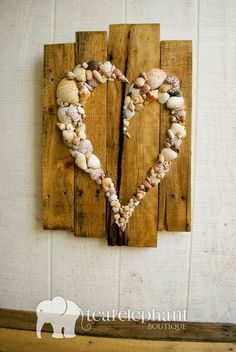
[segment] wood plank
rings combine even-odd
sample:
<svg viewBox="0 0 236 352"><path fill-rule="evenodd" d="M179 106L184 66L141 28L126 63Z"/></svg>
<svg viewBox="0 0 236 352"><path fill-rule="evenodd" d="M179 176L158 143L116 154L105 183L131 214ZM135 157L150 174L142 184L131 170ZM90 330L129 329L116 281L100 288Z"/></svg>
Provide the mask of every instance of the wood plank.
<svg viewBox="0 0 236 352"><path fill-rule="evenodd" d="M140 112L136 116L131 122L130 127L131 139L123 138L123 142L120 146L122 149L121 153L120 176L120 198L122 204L126 204L131 195L135 192L137 187L145 177L149 169L157 158L159 147L159 130L160 108L159 104L154 103L147 106ZM127 45L118 49L122 50L123 54L126 58L126 62L127 68L125 72L130 82L133 82L136 77L142 72L160 66L160 28L159 24L135 24L129 26ZM134 212L127 227L127 246L141 246L156 247L157 243L157 220L158 209L157 188L153 188L147 195Z"/></svg>
<svg viewBox="0 0 236 352"><path fill-rule="evenodd" d="M75 193L75 214L74 218L75 222L75 236L92 237L104 237L106 229L106 202L104 194L100 186L96 185L85 173L77 168L75 168L75 177L74 181ZM94 147L94 152L100 159L105 171L106 169L106 96L107 90L106 85L99 85L89 98L85 108L87 117L86 120L87 134L91 141ZM106 32L78 32L76 35L76 62L78 63L94 59L102 62L106 60L107 55Z"/></svg>
<svg viewBox="0 0 236 352"><path fill-rule="evenodd" d="M121 132L123 105L123 101L126 89L126 85L117 79L116 81L108 83L107 102L107 172L111 177L116 187L118 193L119 195L120 181L120 146L123 141L123 135ZM128 39L129 33L130 25L126 24L120 25L110 25L109 30L109 45L108 52L109 58L115 66L119 68L122 72L126 72ZM119 230L114 221L109 203L107 201L107 236L109 245L121 244L119 240Z"/></svg>
<svg viewBox="0 0 236 352"><path fill-rule="evenodd" d="M74 350L78 350L81 352L119 352L128 351L164 352L168 351L173 352L213 352L236 351L236 344L228 343L191 342L178 342L156 341L138 340L128 339L103 338L91 336L77 336L71 339L64 338L62 339L56 339L51 337L51 333L42 333L42 339L37 339L35 332L29 331L10 329L0 329L0 334L1 352L19 352L23 351L27 352L36 351L52 351L59 350L63 352Z"/></svg>
<svg viewBox="0 0 236 352"><path fill-rule="evenodd" d="M67 229L72 230L74 226L74 163L73 159L70 155L68 149L63 143L60 131L56 128L57 117L56 90L58 84L67 70L72 70L75 65L75 44L57 44L55 45L45 45L44 50L44 112L43 135L43 225L44 229Z"/></svg>
<svg viewBox="0 0 236 352"><path fill-rule="evenodd" d="M101 321L103 320L94 321L91 316L89 321L84 316L83 325L84 327L87 323L91 324L91 330L85 332L81 327L81 317L77 320L75 330L77 335L84 335L105 337L138 339L157 340L180 341L228 342L236 342L236 325L229 323L212 323L190 322L174 322L146 321L143 323L140 321L121 321L117 319L110 321ZM4 328L35 331L36 321L36 316L35 312L6 309L0 309L0 327ZM162 324L182 324L180 329L162 328L150 329L148 326L149 323ZM44 324L42 332L51 332L52 328L50 324Z"/></svg>
<svg viewBox="0 0 236 352"><path fill-rule="evenodd" d="M161 231L191 231L191 124L192 102L192 41L163 41L161 44L161 68L170 75L175 75L182 80L182 92L185 100L187 116L186 125L187 135L182 144L179 156L172 164L169 175L159 184L159 224L158 229ZM169 127L169 110L162 106L161 111L160 143L162 146L165 139L166 131Z"/></svg>

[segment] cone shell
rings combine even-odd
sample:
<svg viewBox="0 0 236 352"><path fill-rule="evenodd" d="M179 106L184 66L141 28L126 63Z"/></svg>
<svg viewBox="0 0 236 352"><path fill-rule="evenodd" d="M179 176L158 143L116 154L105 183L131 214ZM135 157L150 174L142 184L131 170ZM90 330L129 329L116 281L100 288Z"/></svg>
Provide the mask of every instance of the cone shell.
<svg viewBox="0 0 236 352"><path fill-rule="evenodd" d="M147 82L150 86L152 91L153 90L154 90L161 86L164 82L167 76L165 72L162 70L158 68L154 68L152 69L146 73L147 78Z"/></svg>
<svg viewBox="0 0 236 352"><path fill-rule="evenodd" d="M175 159L178 155L175 151L170 148L163 148L161 151L161 153L164 157L166 161L171 161Z"/></svg>
<svg viewBox="0 0 236 352"><path fill-rule="evenodd" d="M92 153L93 149L93 148L92 144L89 139L85 139L81 140L78 146L78 151L83 154Z"/></svg>
<svg viewBox="0 0 236 352"><path fill-rule="evenodd" d="M86 81L86 70L81 66L79 65L74 68L73 72L75 76L75 78L77 81L84 82Z"/></svg>
<svg viewBox="0 0 236 352"><path fill-rule="evenodd" d="M84 154L78 152L78 154L76 156L75 162L78 167L83 170L87 170L87 165L86 158Z"/></svg>
<svg viewBox="0 0 236 352"><path fill-rule="evenodd" d="M100 161L96 155L92 154L91 154L88 159L88 167L93 169L97 169L101 167L101 165Z"/></svg>
<svg viewBox="0 0 236 352"><path fill-rule="evenodd" d="M57 88L57 102L60 106L61 103L75 104L79 103L79 94L78 96L79 91L76 82L67 78L65 78L61 80Z"/></svg>
<svg viewBox="0 0 236 352"><path fill-rule="evenodd" d="M183 97L172 96L172 98L171 96L167 102L167 108L170 109L176 109L180 108L184 106L184 101Z"/></svg>

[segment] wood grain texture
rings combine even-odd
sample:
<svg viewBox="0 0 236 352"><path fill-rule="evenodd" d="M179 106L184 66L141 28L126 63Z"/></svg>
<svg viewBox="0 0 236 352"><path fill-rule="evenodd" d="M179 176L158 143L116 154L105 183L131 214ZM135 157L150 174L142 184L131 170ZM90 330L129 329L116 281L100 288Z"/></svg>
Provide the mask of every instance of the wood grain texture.
<svg viewBox="0 0 236 352"><path fill-rule="evenodd" d="M44 60L44 107L43 142L43 223L44 229L66 229L73 230L74 226L74 160L70 155L68 149L64 144L62 138L61 133L56 125L57 119L56 89L59 82L67 71L72 70L75 65L75 44L57 44L55 45L45 45Z"/></svg>
<svg viewBox="0 0 236 352"><path fill-rule="evenodd" d="M63 352L68 352L72 350L78 350L81 352L131 352L135 351L140 352L146 351L147 352L180 352L213 352L236 351L236 344L216 343L179 342L153 341L125 339L103 338L88 336L77 336L71 339L56 339L52 338L51 333L42 333L42 339L37 339L35 332L25 331L20 331L12 329L0 329L1 352L20 352L22 351L29 352L33 351L38 352L43 350L44 352L59 350Z"/></svg>
<svg viewBox="0 0 236 352"><path fill-rule="evenodd" d="M92 182L88 175L83 171L76 168L74 181L75 193L75 236L92 237L104 237L106 229L106 202L104 194L101 187ZM94 147L94 152L99 158L105 171L106 169L106 92L107 90L106 85L99 85L89 98L86 104L86 123L87 135L91 140ZM77 63L86 62L94 59L103 62L107 59L106 32L78 32L76 35L76 59Z"/></svg>
<svg viewBox="0 0 236 352"><path fill-rule="evenodd" d="M75 331L76 335L83 335L116 338L122 338L150 340L183 341L226 342L224 343L236 342L236 324L189 322L182 322L172 321L168 322L160 321L146 321L142 322L139 320L122 321L117 318L114 320L106 321L100 320L98 316L96 322L91 316L89 322L86 317L84 315L83 322L80 316L76 322ZM35 312L4 309L0 309L0 327L2 328L35 331L37 317ZM52 328L51 324L44 324L42 331L45 332L52 332ZM87 323L91 325L91 329L87 331L82 329L81 324L86 327ZM156 329L150 329L149 324L156 324ZM179 327L179 329L170 329L171 326ZM158 324L163 328L157 328Z"/></svg>
<svg viewBox="0 0 236 352"><path fill-rule="evenodd" d="M160 108L158 104L151 104L137 114L131 122L130 127L131 139L122 137L119 141L120 145L119 144L118 163L118 178L119 195L122 204L126 204L138 186L145 177L148 170L154 162L159 148L159 128ZM158 24L140 24L138 25L125 25L121 33L126 37L120 43L119 49L122 56L122 66L126 68L125 73L130 83L143 71L146 71L154 67L160 67L160 28ZM127 227L127 246L156 246L157 242L157 188L150 190L149 193L136 209ZM118 32L122 25L115 29L116 24L109 30ZM111 50L117 45L113 42ZM117 147L116 149L114 158L117 157ZM123 102L123 95L120 96ZM124 64L124 57L126 62Z"/></svg>
<svg viewBox="0 0 236 352"><path fill-rule="evenodd" d="M191 231L191 132L192 98L192 41L163 41L161 44L161 68L169 75L176 75L182 82L181 90L185 101L187 115L186 126L187 135L182 144L178 158L172 162L170 172L165 179L163 179L159 186L159 222L158 227L159 231ZM161 111L160 146L162 146L166 137L166 132L170 125L169 118L170 114L169 110L162 106Z"/></svg>

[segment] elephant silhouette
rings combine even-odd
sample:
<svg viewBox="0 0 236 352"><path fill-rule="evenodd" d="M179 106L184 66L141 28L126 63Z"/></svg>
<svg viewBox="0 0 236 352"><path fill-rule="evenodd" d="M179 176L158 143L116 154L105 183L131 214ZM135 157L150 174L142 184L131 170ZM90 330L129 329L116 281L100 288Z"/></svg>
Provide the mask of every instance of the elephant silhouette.
<svg viewBox="0 0 236 352"><path fill-rule="evenodd" d="M36 309L37 319L36 332L38 338L41 338L41 330L44 324L45 323L49 323L52 325L53 331L52 337L57 338L63 338L62 330L64 327L64 338L70 338L75 337L75 325L76 321L82 312L81 310L73 301L67 300L60 296L56 296L51 300L45 300L39 303Z"/></svg>

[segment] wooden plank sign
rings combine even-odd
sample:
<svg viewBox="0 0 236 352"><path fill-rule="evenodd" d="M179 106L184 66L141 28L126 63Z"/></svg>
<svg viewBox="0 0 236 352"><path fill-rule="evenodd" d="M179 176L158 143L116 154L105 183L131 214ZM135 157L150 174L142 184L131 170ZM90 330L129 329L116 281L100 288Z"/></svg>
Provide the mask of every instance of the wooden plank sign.
<svg viewBox="0 0 236 352"><path fill-rule="evenodd" d="M44 140L43 187L43 223L45 229L68 229L74 231L75 236L92 237L107 237L109 245L121 245L151 247L157 247L157 230L174 231L190 231L191 227L191 126L192 50L191 41L160 41L160 24L125 24L110 26L108 50L106 32L76 32L76 44L45 45L45 61L44 80L45 84L44 107ZM186 126L187 136L184 141L178 159L174 161L170 172L157 188L153 188L135 210L128 224L125 236L121 237L118 226L114 222L110 207L102 190L83 172L76 167L67 147L63 144L60 132L56 127L57 118L56 87L66 71L72 70L78 63L95 59L104 62L107 58L126 75L131 84L140 73L159 66L168 74L175 75L183 81L182 90L186 102L187 120ZM164 140L166 131L169 125L169 111L157 103L148 104L131 122L130 127L131 139L124 137L122 131L122 119L123 101L129 85L117 80L100 86L93 92L86 105L86 121L87 133L94 146L95 151L108 175L114 181L121 204L126 204L156 159Z"/></svg>

